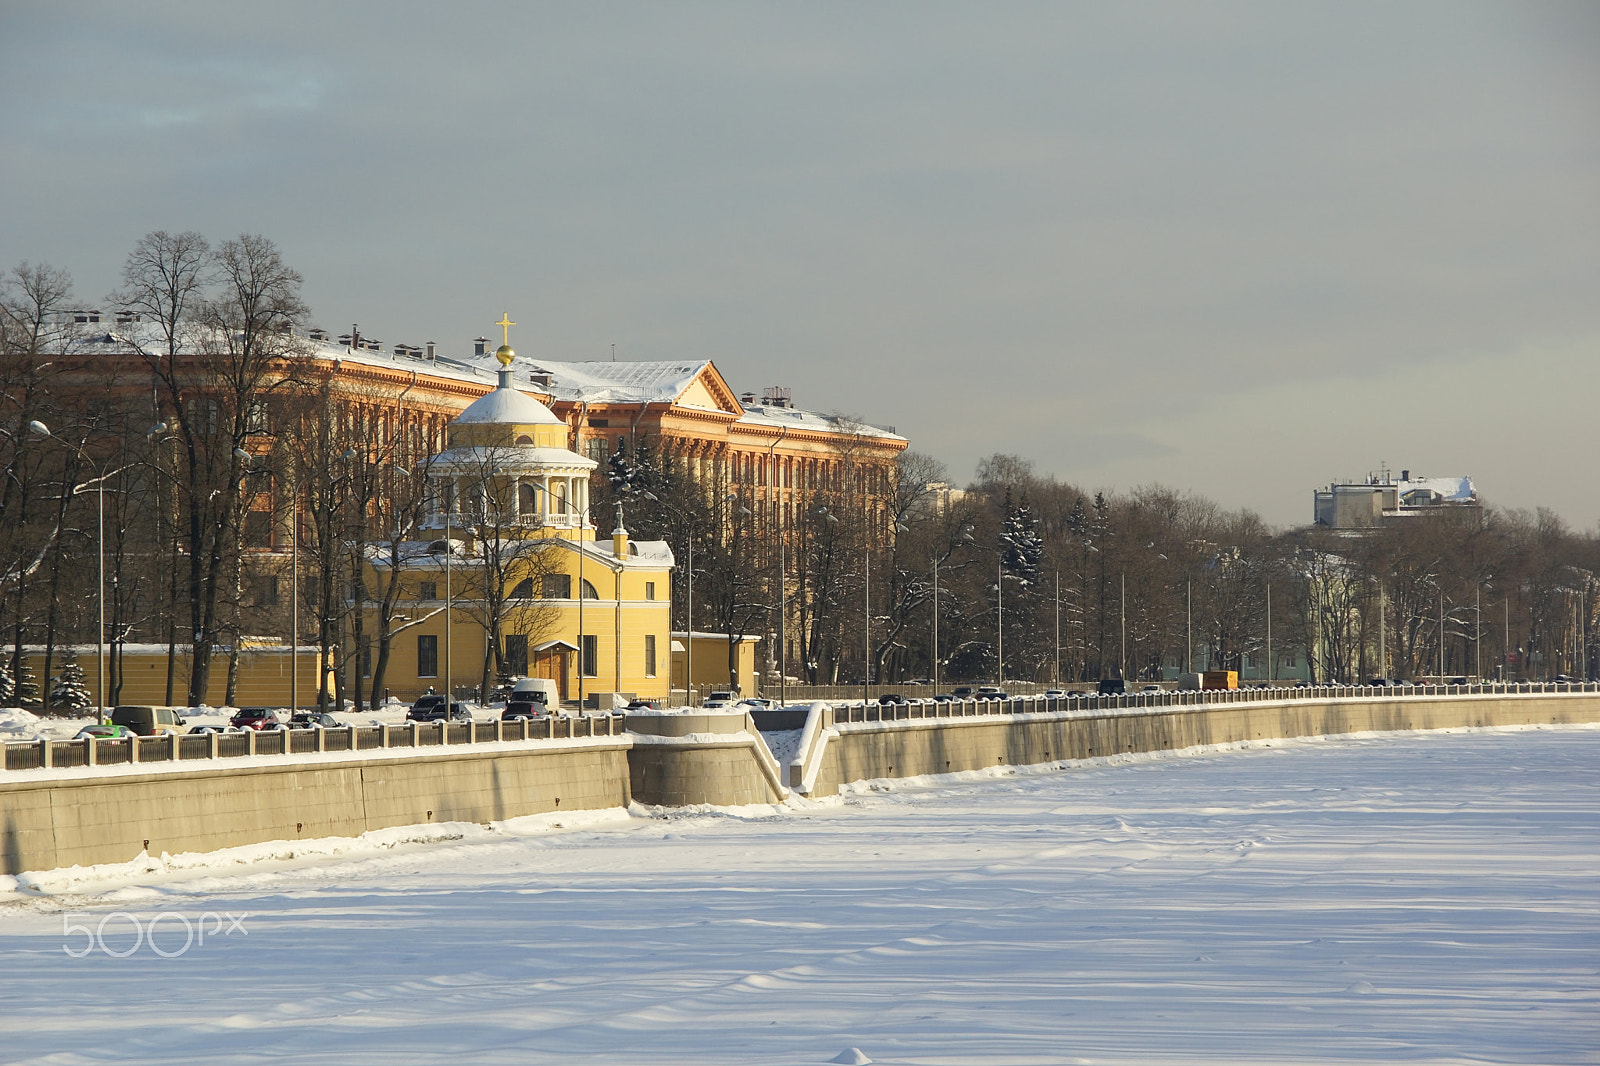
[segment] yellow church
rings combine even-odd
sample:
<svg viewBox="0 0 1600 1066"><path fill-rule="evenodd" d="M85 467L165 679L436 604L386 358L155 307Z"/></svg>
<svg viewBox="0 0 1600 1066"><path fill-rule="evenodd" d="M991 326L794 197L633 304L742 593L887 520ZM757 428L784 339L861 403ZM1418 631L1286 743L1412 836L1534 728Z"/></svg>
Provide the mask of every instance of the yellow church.
<svg viewBox="0 0 1600 1066"><path fill-rule="evenodd" d="M498 352L498 386L468 406L446 428L446 449L424 465L428 491L418 539L380 573L379 552L368 554L369 587L400 581L399 605L405 621L392 640L383 684L390 694L408 700L425 691L455 691L506 674L554 679L563 700L607 707L611 693L653 700L668 699L671 671L671 577L675 559L666 543L631 541L619 507L610 537L601 542L589 512L589 476L598 463L568 448L568 428L548 407L514 387L509 332Z"/></svg>

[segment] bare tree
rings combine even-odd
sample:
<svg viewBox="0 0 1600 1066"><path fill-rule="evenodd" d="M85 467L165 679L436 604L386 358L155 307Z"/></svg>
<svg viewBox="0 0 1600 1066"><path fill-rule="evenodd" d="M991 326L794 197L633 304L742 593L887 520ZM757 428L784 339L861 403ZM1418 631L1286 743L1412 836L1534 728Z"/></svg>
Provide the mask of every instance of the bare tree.
<svg viewBox="0 0 1600 1066"><path fill-rule="evenodd" d="M189 628L193 659L188 695L191 705L205 700L212 659L237 582L228 564L239 555L239 529L248 502L240 490L249 453L245 448L272 395L293 379L300 344L292 330L307 313L299 293L301 276L285 264L272 242L258 235L243 235L218 247L211 260L217 277L217 292L196 306L185 296L183 307L194 307L197 326L193 352L180 361L167 353L140 352L156 379L160 398L182 452L181 477ZM159 275L146 291L160 293Z"/></svg>

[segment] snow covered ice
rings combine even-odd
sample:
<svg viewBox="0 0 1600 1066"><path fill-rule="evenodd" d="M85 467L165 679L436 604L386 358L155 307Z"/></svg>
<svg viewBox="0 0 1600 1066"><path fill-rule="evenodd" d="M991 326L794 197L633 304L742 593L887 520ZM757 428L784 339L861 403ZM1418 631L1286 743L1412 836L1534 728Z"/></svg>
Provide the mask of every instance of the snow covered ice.
<svg viewBox="0 0 1600 1066"><path fill-rule="evenodd" d="M430 827L457 840L422 844L403 832L254 853L107 868L26 879L0 899L0 972L5 973L0 1058L10 1063L446 1063L791 1064L1296 1063L1597 1063L1600 1045L1600 728L1572 727L1313 740L914 783L861 785L838 801L783 808L561 814L484 827ZM245 915L242 929L164 959L145 944L124 958L64 954L63 917L93 927L109 915ZM132 927L120 917L104 926L108 948L133 946ZM156 941L169 954L183 945L183 929L168 918Z"/></svg>

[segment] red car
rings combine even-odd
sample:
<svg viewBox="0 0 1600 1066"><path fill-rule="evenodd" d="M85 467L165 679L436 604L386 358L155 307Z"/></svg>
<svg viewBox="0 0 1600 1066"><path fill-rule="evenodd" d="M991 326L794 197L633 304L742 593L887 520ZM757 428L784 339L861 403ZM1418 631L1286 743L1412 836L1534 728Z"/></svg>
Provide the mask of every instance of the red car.
<svg viewBox="0 0 1600 1066"><path fill-rule="evenodd" d="M230 725L239 729L251 729L258 730L279 728L283 724L273 710L263 707L246 707L240 709L230 720Z"/></svg>

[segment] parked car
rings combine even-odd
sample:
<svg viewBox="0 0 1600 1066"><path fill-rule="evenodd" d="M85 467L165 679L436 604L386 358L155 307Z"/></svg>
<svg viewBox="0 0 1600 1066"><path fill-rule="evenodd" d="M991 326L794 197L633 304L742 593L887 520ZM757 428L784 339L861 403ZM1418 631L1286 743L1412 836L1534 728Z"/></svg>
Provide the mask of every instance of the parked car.
<svg viewBox="0 0 1600 1066"><path fill-rule="evenodd" d="M120 739L136 735L130 729L119 724L111 723L85 726L75 735L74 739L82 739L91 737L97 739Z"/></svg>
<svg viewBox="0 0 1600 1066"><path fill-rule="evenodd" d="M419 699L407 713L407 721L432 722L444 720L447 714L444 698L440 695L435 700L432 696L426 695ZM453 701L449 703L448 716L450 721L461 722L471 722L473 718L463 702Z"/></svg>
<svg viewBox="0 0 1600 1066"><path fill-rule="evenodd" d="M116 706L111 713L108 720L140 735L147 736L163 733L178 733L187 722L171 708L146 706Z"/></svg>
<svg viewBox="0 0 1600 1066"><path fill-rule="evenodd" d="M237 731L236 727L229 725L205 724L201 724L190 727L189 732L190 735L202 735L212 733L234 732Z"/></svg>
<svg viewBox="0 0 1600 1066"><path fill-rule="evenodd" d="M998 686L990 685L979 685L974 698L981 700L996 700L1001 701L1010 699L1008 694Z"/></svg>
<svg viewBox="0 0 1600 1066"><path fill-rule="evenodd" d="M1097 685L1097 695L1124 695L1126 691L1125 681L1120 678L1100 679Z"/></svg>
<svg viewBox="0 0 1600 1066"><path fill-rule="evenodd" d="M972 686L958 686L952 689L950 696L951 700L968 700L974 698L977 690Z"/></svg>
<svg viewBox="0 0 1600 1066"><path fill-rule="evenodd" d="M877 702L881 705L886 705L905 704L909 701L902 695L897 693L882 693L877 698Z"/></svg>
<svg viewBox="0 0 1600 1066"><path fill-rule="evenodd" d="M626 710L652 710L659 709L657 701L635 699L630 701Z"/></svg>
<svg viewBox="0 0 1600 1066"><path fill-rule="evenodd" d="M252 729L257 730L281 728L284 724L272 709L264 707L241 707L228 723L237 729Z"/></svg>
<svg viewBox="0 0 1600 1066"><path fill-rule="evenodd" d="M296 712L291 718L288 724L290 729L335 728L342 728L343 724L339 722L331 715L323 712L313 711Z"/></svg>
<svg viewBox="0 0 1600 1066"><path fill-rule="evenodd" d="M712 691L706 698L703 707L711 709L728 707L734 703L737 697L733 691Z"/></svg>
<svg viewBox="0 0 1600 1066"><path fill-rule="evenodd" d="M1065 690L1052 688L1047 690L1042 694L1045 699L1058 699L1065 698L1070 694Z"/></svg>
<svg viewBox="0 0 1600 1066"><path fill-rule="evenodd" d="M771 709L774 705L774 701L769 699L754 697L750 697L739 700L737 706L748 707L754 709Z"/></svg>

